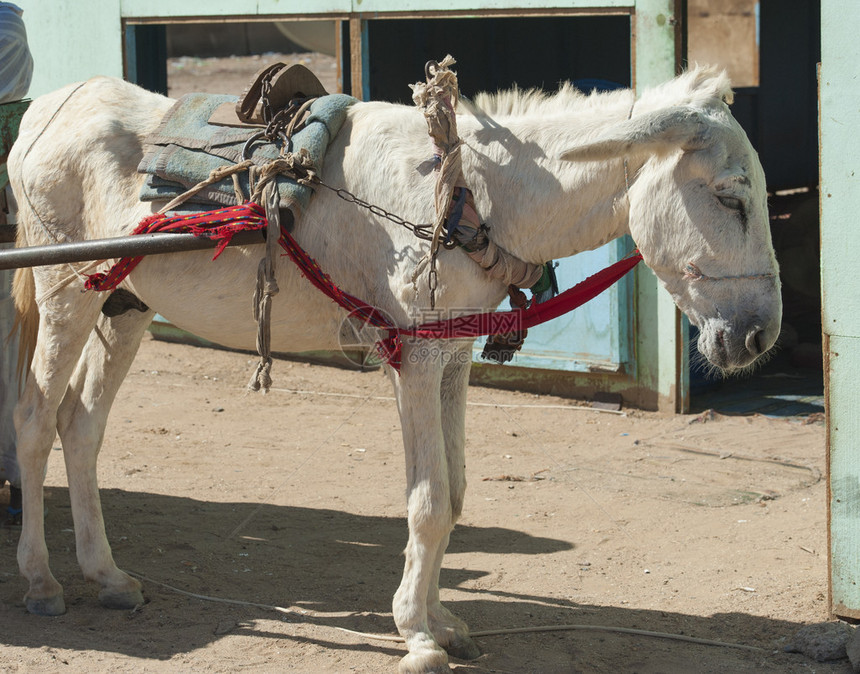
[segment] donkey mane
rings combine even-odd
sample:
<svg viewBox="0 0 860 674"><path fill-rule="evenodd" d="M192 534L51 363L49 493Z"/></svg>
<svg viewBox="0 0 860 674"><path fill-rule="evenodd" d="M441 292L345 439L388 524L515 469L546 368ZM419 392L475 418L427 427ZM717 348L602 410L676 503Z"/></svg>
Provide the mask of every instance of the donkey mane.
<svg viewBox="0 0 860 674"><path fill-rule="evenodd" d="M576 108L585 113L591 110L605 110L621 104L630 105L630 89L624 89L608 92L583 93L569 82L562 82L556 92L547 92L541 89L523 89L516 87L491 93L479 93L472 100L463 98L461 110L478 118L487 117L505 117L539 115L546 116L570 112ZM641 101L649 107L657 108L675 105L690 105L696 107L705 107L719 101L731 104L733 97L729 78L724 70L709 66L703 67L698 65L672 80L642 93Z"/></svg>

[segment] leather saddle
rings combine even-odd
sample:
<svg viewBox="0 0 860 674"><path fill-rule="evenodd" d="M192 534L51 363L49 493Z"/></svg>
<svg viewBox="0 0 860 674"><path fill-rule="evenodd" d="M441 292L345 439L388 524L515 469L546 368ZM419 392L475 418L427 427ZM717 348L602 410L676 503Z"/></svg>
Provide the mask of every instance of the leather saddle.
<svg viewBox="0 0 860 674"><path fill-rule="evenodd" d="M209 123L222 126L257 128L265 128L267 125L266 114L274 114L288 107L292 101L316 98L328 94L318 78L307 68L299 63L288 67L279 62L265 67L257 72L236 103L223 103L215 109L209 118ZM268 113L263 109L267 101L269 109Z"/></svg>

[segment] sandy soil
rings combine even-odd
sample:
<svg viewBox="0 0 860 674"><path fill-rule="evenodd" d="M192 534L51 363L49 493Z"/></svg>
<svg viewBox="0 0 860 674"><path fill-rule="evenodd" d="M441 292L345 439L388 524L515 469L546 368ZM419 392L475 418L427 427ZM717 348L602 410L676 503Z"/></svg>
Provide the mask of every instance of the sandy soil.
<svg viewBox="0 0 860 674"><path fill-rule="evenodd" d="M282 62L288 65L299 63L311 69L329 93L338 92L337 65L335 58L323 54L313 53L284 54L278 53L269 53L264 55L240 56L225 58L210 58L182 57L168 60L168 94L174 98L192 92L241 94L254 74L268 64Z"/></svg>
<svg viewBox="0 0 860 674"><path fill-rule="evenodd" d="M59 450L48 465L46 530L56 576L65 584L68 614L54 619L28 615L21 604L25 586L15 569L16 528L0 531L0 629L4 635L3 664L8 671L207 671L394 672L403 647L341 630L393 634L390 601L399 579L406 536L403 465L399 425L389 383L381 372L361 372L280 360L274 366L275 389L267 396L243 392L254 362L252 355L166 343L147 337L120 394L106 435L99 470L107 527L119 565L145 578L147 604L133 611L103 610L77 569L66 480ZM468 412L468 492L465 513L455 532L442 574L443 599L477 631L569 625L624 627L686 635L761 648L755 651L606 632L564 631L478 637L484 656L474 662L453 665L460 672L848 672L847 663L823 665L781 651L801 625L827 619L825 496L822 424L758 417L664 416L630 410L624 415L576 409L576 401L472 387Z"/></svg>
<svg viewBox="0 0 860 674"><path fill-rule="evenodd" d="M403 463L398 419L387 379L379 372L359 372L281 360L274 365L275 388L267 397L243 392L255 359L245 354L171 344L147 337L118 398L107 432L98 471L108 531L119 565L144 578L147 603L130 612L101 609L94 587L83 581L74 558L73 526L61 453L55 451L48 469L46 530L55 574L65 586L68 614L51 619L28 615L23 606L24 583L16 571L17 528L0 529L0 626L3 670L17 672L367 672L394 672L404 647L345 631L394 634L389 604L400 578L405 537ZM443 600L476 631L573 625L639 629L717 640L727 645L707 645L608 631L563 630L477 637L484 655L474 663L453 662L456 672L574 672L597 673L848 672L848 663L821 664L781 651L801 625L828 619L823 425L819 422L712 416L666 416L629 410L623 415L579 409L574 401L473 387L468 410L468 491L465 513L454 534L442 573ZM171 63L171 94L197 90L240 92L266 58L224 60L179 59ZM331 91L336 89L331 62L309 57Z"/></svg>

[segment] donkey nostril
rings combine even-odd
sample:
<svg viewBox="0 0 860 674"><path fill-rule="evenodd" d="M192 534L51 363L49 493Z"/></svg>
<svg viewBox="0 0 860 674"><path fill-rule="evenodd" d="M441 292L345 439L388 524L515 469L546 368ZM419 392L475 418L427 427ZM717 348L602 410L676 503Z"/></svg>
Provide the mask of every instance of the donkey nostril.
<svg viewBox="0 0 860 674"><path fill-rule="evenodd" d="M746 342L745 342L747 350L752 354L756 356L760 355L766 350L765 339L765 331L757 328L750 331L747 335Z"/></svg>

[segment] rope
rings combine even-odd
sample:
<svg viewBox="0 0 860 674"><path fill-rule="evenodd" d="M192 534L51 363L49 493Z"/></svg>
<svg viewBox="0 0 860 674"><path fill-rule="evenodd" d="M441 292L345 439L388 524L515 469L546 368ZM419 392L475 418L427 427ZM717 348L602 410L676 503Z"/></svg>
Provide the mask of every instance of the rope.
<svg viewBox="0 0 860 674"><path fill-rule="evenodd" d="M36 298L36 303L40 308L48 300L52 298L73 281L79 280L87 282L83 275L107 261L105 260L95 260L88 263L79 270L69 264L73 271L73 273L65 277L53 286L42 295Z"/></svg>
<svg viewBox="0 0 860 674"><path fill-rule="evenodd" d="M198 183L185 192L176 197L158 211L158 214L165 214L169 211L174 209L208 186L218 182L228 177L233 177L234 189L238 199L242 194L239 186L237 174L248 169L255 164L251 160L247 160L234 165L225 165L211 171L208 178ZM243 200L236 202L241 204Z"/></svg>
<svg viewBox="0 0 860 674"><path fill-rule="evenodd" d="M270 180L265 187L266 217L267 221L266 254L260 261L258 268L257 281L254 297L254 316L258 326L256 344L260 359L248 386L249 390L268 392L272 382L271 377L272 358L271 353L271 307L272 299L279 291L274 271L277 249L281 233L279 206L279 198L276 181Z"/></svg>
<svg viewBox="0 0 860 674"><path fill-rule="evenodd" d="M423 112L434 149L434 156L438 161L436 168L438 175L435 191L435 216L429 256L428 281L431 309L435 308L435 292L437 285L436 260L442 236L447 224L449 240L453 234L456 242L462 244L466 253L492 277L501 281L507 286L531 287L539 281L543 273L543 266L525 262L498 246L487 237L475 208L473 195L467 187L462 168L461 150L462 144L457 133L456 108L459 97L457 74L449 68L457 62L448 54L440 63L429 61L425 69L427 83L418 82L412 85L413 101ZM428 258L423 258L417 265L414 277L418 276L427 264Z"/></svg>
<svg viewBox="0 0 860 674"><path fill-rule="evenodd" d="M480 631L470 632L469 636L475 638L516 634L556 632L554 631L595 631L661 638L691 643L746 650L763 653L768 651L762 648L743 644L732 643L677 634L623 627L579 624L563 624L561 625L546 625L512 628L503 628ZM334 628L341 631L366 638L394 642L404 642L403 638L398 636L361 632L339 627Z"/></svg>
<svg viewBox="0 0 860 674"><path fill-rule="evenodd" d="M506 312L487 312L462 316L440 321L423 324L413 328L400 328L390 323L380 311L355 297L342 291L308 254L304 251L287 231L282 230L282 245L293 261L312 284L354 316L376 327L387 329L389 335L375 344L379 355L398 372L400 368L403 335L423 339L445 339L468 338L503 333L530 328L564 314L592 299L619 280L643 258L638 251L589 277L575 286L543 303L532 302L528 307Z"/></svg>
<svg viewBox="0 0 860 674"><path fill-rule="evenodd" d="M295 180L300 185L310 185L314 183L316 178L316 171L312 160L306 149L302 148L296 153L288 153L277 159L272 160L261 166L252 166L253 184L250 200L257 203L263 203L265 188L270 184L274 184L276 179L280 175L285 175Z"/></svg>
<svg viewBox="0 0 860 674"><path fill-rule="evenodd" d="M157 231L188 231L220 240L213 260L223 251L236 231L268 227L266 255L259 263L253 307L258 326L256 345L261 358L249 383L249 389L267 391L271 385L271 302L278 289L274 271L275 245L279 243L312 284L350 313L364 322L387 331L387 336L376 344L379 354L399 372L403 335L424 339L471 338L488 335L509 335L517 338L504 348L518 348L526 329L574 309L612 285L642 258L637 252L549 301L526 303L524 295L514 311L476 314L404 329L392 324L378 309L341 290L280 224L276 177L284 173L304 186L320 182L308 153L302 149L257 167L251 160L213 170L208 177L138 224L133 234ZM435 308L435 293L437 285L436 258L446 224L457 242L489 275L502 281L512 289L535 286L544 276L544 266L524 262L491 242L475 210L473 197L465 184L460 153L461 143L457 134L456 107L459 95L456 73L449 69L456 62L449 54L441 63L429 62L426 68L426 82L413 85L413 100L423 110L439 165L435 196L436 213L431 240L428 277L431 308ZM169 217L165 214L209 185L232 176L237 200L243 198L236 174L248 170L251 199L244 204L202 214ZM108 272L90 275L84 288L111 291L136 267L143 257L129 257L120 259ZM415 278L427 264L427 256L417 263ZM265 217L259 204L265 201Z"/></svg>
<svg viewBox="0 0 860 674"><path fill-rule="evenodd" d="M768 649L747 645L694 637L685 635L623 627L579 624L564 624L560 625L547 625L512 628L503 628L471 632L470 636L474 638L515 634L538 633L560 631L595 631L661 638L690 643L720 647L731 648L766 653ZM190 592L150 578L139 573L128 571L129 574L141 580L161 587L177 594L204 601L264 609L284 614L315 617L334 617L331 613L321 614L305 609L299 610L266 604L222 598ZM336 630L363 638L403 644L404 640L402 636L362 632L340 627L332 627ZM344 616L354 616L356 613L348 613Z"/></svg>

